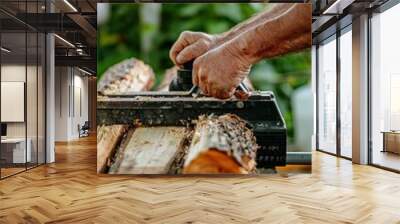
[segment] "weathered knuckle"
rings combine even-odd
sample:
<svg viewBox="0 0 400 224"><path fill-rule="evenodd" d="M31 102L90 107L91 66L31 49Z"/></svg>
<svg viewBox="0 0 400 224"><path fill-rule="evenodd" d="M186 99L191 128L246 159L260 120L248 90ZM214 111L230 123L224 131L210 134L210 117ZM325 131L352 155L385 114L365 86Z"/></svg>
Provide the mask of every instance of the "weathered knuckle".
<svg viewBox="0 0 400 224"><path fill-rule="evenodd" d="M189 31L185 31L181 32L180 36L184 36L188 35Z"/></svg>
<svg viewBox="0 0 400 224"><path fill-rule="evenodd" d="M192 36L194 34L190 31L184 31L181 33L181 37L185 39Z"/></svg>
<svg viewBox="0 0 400 224"><path fill-rule="evenodd" d="M210 43L209 41L205 39L201 39L200 41L199 39L199 44L200 48L205 49L207 49L209 47Z"/></svg>

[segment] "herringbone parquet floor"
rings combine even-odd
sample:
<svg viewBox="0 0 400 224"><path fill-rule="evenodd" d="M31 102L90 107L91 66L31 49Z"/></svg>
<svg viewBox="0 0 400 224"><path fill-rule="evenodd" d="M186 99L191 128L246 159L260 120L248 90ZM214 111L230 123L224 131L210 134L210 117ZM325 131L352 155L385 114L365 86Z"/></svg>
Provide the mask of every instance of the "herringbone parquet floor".
<svg viewBox="0 0 400 224"><path fill-rule="evenodd" d="M165 223L336 223L400 223L400 175L367 166L352 165L349 161L320 153L315 153L313 159L313 173L284 176L240 177L187 177L183 178L161 177L100 176L96 175L96 147L95 138L86 138L85 140L57 145L57 163L40 167L10 178L0 181L0 223Z"/></svg>

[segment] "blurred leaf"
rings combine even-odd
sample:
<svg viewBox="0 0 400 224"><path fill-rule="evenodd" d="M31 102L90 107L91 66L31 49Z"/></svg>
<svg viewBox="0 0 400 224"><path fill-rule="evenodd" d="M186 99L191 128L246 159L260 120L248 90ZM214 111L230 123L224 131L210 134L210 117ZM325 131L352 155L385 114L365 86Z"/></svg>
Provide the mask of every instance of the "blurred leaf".
<svg viewBox="0 0 400 224"><path fill-rule="evenodd" d="M225 17L235 22L241 22L243 19L242 13L241 11L240 4L236 3L226 3L222 8L220 4L215 4L213 5L215 10L216 15L220 17Z"/></svg>
<svg viewBox="0 0 400 224"><path fill-rule="evenodd" d="M218 21L218 20L213 23L210 23L206 25L206 29L207 33L216 34L221 33L229 29L230 28L230 24L228 22L224 21Z"/></svg>
<svg viewBox="0 0 400 224"><path fill-rule="evenodd" d="M194 3L196 4L185 4L180 12L180 16L187 17L195 16L198 15L199 11L203 9L203 6L201 4L197 3L198 4Z"/></svg>

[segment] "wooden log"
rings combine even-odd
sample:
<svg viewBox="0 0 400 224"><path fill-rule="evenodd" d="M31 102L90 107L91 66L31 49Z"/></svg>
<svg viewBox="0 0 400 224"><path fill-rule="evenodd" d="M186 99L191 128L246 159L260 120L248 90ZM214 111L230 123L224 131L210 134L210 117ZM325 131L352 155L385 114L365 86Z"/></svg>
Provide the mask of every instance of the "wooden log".
<svg viewBox="0 0 400 224"><path fill-rule="evenodd" d="M134 131L124 148L120 148L120 153L115 159L115 163L109 173L114 174L167 174L176 157L179 155L183 148L182 145L186 136L186 127L137 127Z"/></svg>
<svg viewBox="0 0 400 224"><path fill-rule="evenodd" d="M108 126L98 126L97 129L97 173L104 173L110 162L110 160L114 153L117 146L123 137L127 129L128 125L112 125Z"/></svg>
<svg viewBox="0 0 400 224"><path fill-rule="evenodd" d="M197 122L187 157L185 161L183 173L188 174L205 174L222 173L245 174L255 172L256 163L255 160L258 147L252 131L246 127L246 123L236 115L230 114L219 116L201 116Z"/></svg>
<svg viewBox="0 0 400 224"><path fill-rule="evenodd" d="M102 95L117 94L126 92L141 91L147 91L151 89L154 85L155 77L154 73L150 66L146 65L141 61L135 58L131 58L114 65L107 70L99 81L97 87L97 91Z"/></svg>

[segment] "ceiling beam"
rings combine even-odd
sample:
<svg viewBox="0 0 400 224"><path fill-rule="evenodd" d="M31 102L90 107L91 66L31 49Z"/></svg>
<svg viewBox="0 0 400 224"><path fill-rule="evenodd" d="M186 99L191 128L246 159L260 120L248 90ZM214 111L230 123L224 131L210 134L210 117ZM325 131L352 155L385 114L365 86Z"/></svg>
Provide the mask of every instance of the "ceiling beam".
<svg viewBox="0 0 400 224"><path fill-rule="evenodd" d="M55 65L58 66L65 66L82 67L86 67L90 69L92 71L96 71L97 65L96 59L95 57L87 56L55 56Z"/></svg>

